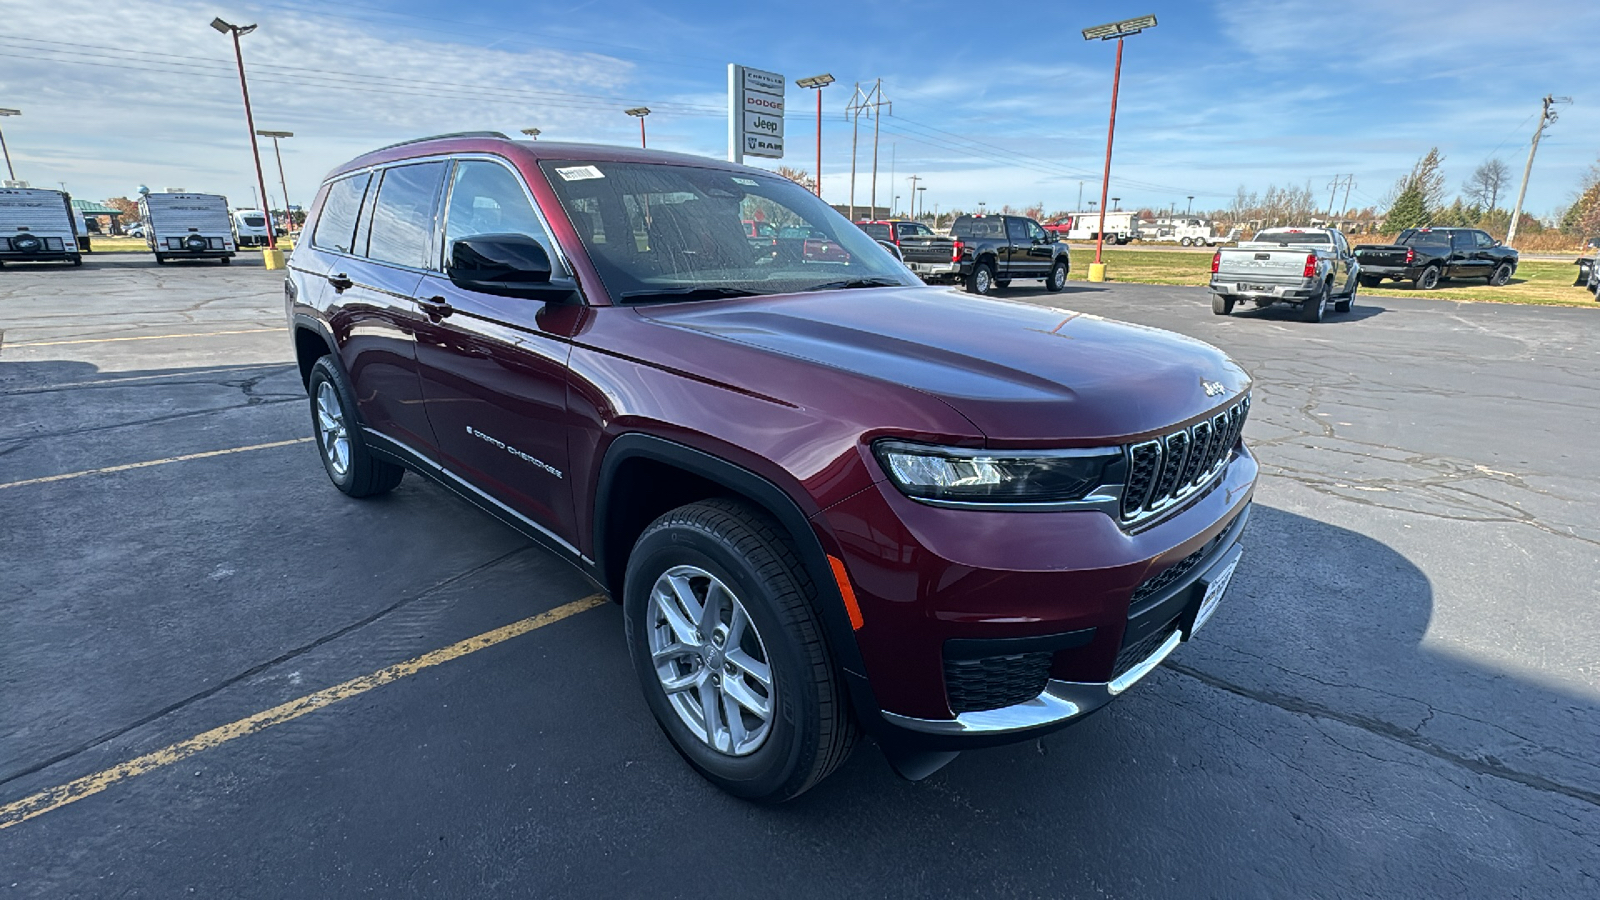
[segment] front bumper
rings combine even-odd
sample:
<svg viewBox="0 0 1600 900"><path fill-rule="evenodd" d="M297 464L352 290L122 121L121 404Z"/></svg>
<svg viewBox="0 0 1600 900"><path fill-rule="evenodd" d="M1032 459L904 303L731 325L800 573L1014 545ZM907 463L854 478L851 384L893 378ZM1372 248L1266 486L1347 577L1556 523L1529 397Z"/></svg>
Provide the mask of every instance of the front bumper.
<svg viewBox="0 0 1600 900"><path fill-rule="evenodd" d="M1195 616L1206 586L1235 561L1257 472L1255 460L1241 446L1215 484L1181 511L1145 529L1128 534L1103 512L992 512L930 507L907 498L883 482L823 512L842 551L864 623L855 635L865 673L848 672L862 723L886 744L906 748L948 750L1012 742L1058 729L1100 708L1153 670L1195 630ZM1018 660L1042 666L1027 693L994 705L961 705L975 694L956 683L973 659L1007 666Z"/></svg>
<svg viewBox="0 0 1600 900"><path fill-rule="evenodd" d="M1321 279L1297 279L1285 282L1266 277L1254 279L1229 275L1225 278L1213 277L1208 289L1214 293L1255 301L1299 301L1313 298L1320 292L1322 284Z"/></svg>

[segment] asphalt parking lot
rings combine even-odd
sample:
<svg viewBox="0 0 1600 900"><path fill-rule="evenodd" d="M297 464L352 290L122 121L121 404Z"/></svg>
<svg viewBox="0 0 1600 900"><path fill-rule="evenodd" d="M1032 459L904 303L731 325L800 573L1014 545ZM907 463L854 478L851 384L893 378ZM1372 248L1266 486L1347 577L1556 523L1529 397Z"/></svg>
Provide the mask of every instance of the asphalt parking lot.
<svg viewBox="0 0 1600 900"><path fill-rule="evenodd" d="M1258 379L1248 438L1264 466L1244 562L1212 623L1134 691L1102 713L1039 742L966 754L923 783L900 781L870 744L817 789L782 807L755 807L716 792L679 760L650 717L628 664L619 611L574 572L495 521L414 476L381 500L351 502L325 483L283 323L281 276L242 258L233 267L157 265L127 253L71 269L7 267L0 291L0 896L559 896L1542 897L1600 897L1600 480L1592 469L1599 411L1600 314L1587 310L1379 298L1313 326L1280 309L1215 318L1202 288L1074 284L1061 296L1020 288L1009 296L1182 331L1224 347Z"/></svg>

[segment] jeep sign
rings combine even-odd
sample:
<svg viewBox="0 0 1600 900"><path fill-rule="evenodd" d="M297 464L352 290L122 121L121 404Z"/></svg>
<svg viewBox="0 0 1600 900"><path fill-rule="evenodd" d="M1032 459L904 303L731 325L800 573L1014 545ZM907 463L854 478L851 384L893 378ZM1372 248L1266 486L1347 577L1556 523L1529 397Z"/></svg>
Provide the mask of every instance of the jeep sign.
<svg viewBox="0 0 1600 900"><path fill-rule="evenodd" d="M783 127L785 80L780 74L729 64L729 160L741 163L745 156L779 159L783 157Z"/></svg>

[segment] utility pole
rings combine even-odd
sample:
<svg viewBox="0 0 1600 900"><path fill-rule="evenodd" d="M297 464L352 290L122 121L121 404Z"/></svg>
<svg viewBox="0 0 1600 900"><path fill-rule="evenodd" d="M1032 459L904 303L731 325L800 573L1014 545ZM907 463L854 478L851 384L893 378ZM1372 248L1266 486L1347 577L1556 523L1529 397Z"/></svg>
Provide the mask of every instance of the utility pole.
<svg viewBox="0 0 1600 900"><path fill-rule="evenodd" d="M916 219L917 184L921 178L918 175L908 176L908 180L912 185L910 194L911 200L911 218Z"/></svg>
<svg viewBox="0 0 1600 900"><path fill-rule="evenodd" d="M1084 183L1081 179L1078 183L1078 199L1074 211L1081 211L1083 207L1083 193Z"/></svg>
<svg viewBox="0 0 1600 900"><path fill-rule="evenodd" d="M1513 246L1517 235L1519 221L1535 155L1544 129L1558 120L1558 114L1552 107L1559 103L1571 103L1571 97L1554 97L1547 94L1542 100L1542 110L1538 125L1534 133L1521 184L1505 242L1507 246Z"/></svg>
<svg viewBox="0 0 1600 900"><path fill-rule="evenodd" d="M1334 210L1334 203L1338 193L1338 189L1342 186L1346 187L1346 199L1348 202L1348 186L1353 182L1354 174L1338 175L1336 173L1329 185L1330 191L1330 201L1327 213L1327 218L1331 221Z"/></svg>
<svg viewBox="0 0 1600 900"><path fill-rule="evenodd" d="M852 136L852 155L849 196L849 213L848 217L853 223L856 219L855 210L855 192L856 184L859 126L859 119L861 114L866 108L865 98L857 81L852 97L846 108L846 117L852 120L853 125Z"/></svg>
<svg viewBox="0 0 1600 900"><path fill-rule="evenodd" d="M1344 210L1347 211L1350 209L1349 202L1349 196L1354 183L1355 176L1352 174L1346 175L1344 201L1342 205Z"/></svg>
<svg viewBox="0 0 1600 900"><path fill-rule="evenodd" d="M891 161L889 185L889 190L892 195L895 178L895 168L897 143L891 143ZM892 218L896 215L898 208L898 195L894 195L895 199L890 206L890 217Z"/></svg>
<svg viewBox="0 0 1600 900"><path fill-rule="evenodd" d="M876 82L873 94L875 98L873 103L874 129L873 167L870 197L874 216L876 211L875 200L876 179L878 169L879 127L883 113L882 107L889 106L892 113L892 105L884 101L882 92L881 77Z"/></svg>

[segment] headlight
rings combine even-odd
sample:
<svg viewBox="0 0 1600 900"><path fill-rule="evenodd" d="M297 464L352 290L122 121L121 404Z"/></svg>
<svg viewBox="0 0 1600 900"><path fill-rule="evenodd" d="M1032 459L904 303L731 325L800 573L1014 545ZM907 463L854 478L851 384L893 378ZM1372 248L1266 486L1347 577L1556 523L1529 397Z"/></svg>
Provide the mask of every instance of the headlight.
<svg viewBox="0 0 1600 900"><path fill-rule="evenodd" d="M1122 459L1120 448L1040 451L985 451L884 440L873 444L874 452L888 476L905 495L921 499L981 503L1054 503L1081 499L1106 481L1106 468Z"/></svg>

